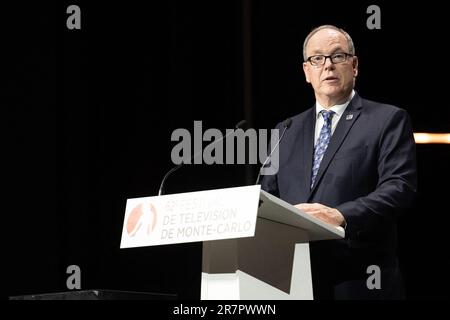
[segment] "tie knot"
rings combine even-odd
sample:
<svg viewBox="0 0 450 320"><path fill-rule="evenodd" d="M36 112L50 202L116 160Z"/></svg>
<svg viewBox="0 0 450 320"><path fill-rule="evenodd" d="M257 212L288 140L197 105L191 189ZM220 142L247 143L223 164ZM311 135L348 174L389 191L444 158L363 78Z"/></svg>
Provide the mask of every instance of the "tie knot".
<svg viewBox="0 0 450 320"><path fill-rule="evenodd" d="M323 115L324 121L328 121L333 116L335 112L331 110L327 111L328 110L323 110L319 112Z"/></svg>

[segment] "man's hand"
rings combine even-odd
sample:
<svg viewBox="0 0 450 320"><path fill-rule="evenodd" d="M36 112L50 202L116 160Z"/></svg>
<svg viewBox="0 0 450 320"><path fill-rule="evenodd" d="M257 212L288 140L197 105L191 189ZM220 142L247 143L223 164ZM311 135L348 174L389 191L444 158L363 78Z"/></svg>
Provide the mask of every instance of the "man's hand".
<svg viewBox="0 0 450 320"><path fill-rule="evenodd" d="M337 209L328 207L324 205L317 203L301 203L294 206L300 209L309 214L325 222L335 226L345 226L345 218Z"/></svg>

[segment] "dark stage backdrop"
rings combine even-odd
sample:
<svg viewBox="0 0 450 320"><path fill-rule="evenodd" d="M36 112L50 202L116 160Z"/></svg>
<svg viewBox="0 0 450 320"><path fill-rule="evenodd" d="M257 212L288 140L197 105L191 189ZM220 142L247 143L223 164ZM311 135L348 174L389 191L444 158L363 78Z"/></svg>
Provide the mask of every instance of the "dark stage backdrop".
<svg viewBox="0 0 450 320"><path fill-rule="evenodd" d="M66 291L67 265L79 265L82 272L82 289L98 288L150 292L176 293L181 298L198 299L200 294L201 243L120 250L119 245L126 198L156 195L162 176L173 166L170 156L172 147L171 134L176 128L185 128L192 132L194 120L203 120L203 128L231 129L240 120L246 118L254 128L272 128L276 123L311 107L314 101L312 89L306 84L301 67L303 39L314 26L327 23L339 25L352 34L360 64L356 90L364 97L397 105L407 110L411 116L415 131L450 132L450 113L446 101L447 56L443 43L447 39L446 12L440 2L394 4L375 1L233 1L155 1L144 5L140 1L96 4L79 1L51 3L19 4L3 9L1 22L2 46L1 90L3 143L3 247L2 298L15 295ZM400 222L400 256L409 298L441 298L449 296L447 230L449 223L448 194L450 145L418 145L419 193L414 207ZM167 192L172 193L251 184L256 176L257 166L191 165L176 172L167 182ZM67 30L66 25L66 7L77 3L81 9L81 30ZM375 3L381 8L381 30L368 30L366 7Z"/></svg>

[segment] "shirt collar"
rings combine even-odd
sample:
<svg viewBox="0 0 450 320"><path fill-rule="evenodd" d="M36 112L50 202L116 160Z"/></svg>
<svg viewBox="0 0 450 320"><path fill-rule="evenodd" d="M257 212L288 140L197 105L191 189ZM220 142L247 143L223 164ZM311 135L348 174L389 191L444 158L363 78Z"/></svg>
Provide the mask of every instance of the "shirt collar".
<svg viewBox="0 0 450 320"><path fill-rule="evenodd" d="M317 100L316 103L316 119L319 115L320 111L325 110L331 110L333 111L340 117L343 113L350 102L354 96L356 91L352 90L350 97L345 103L341 104L335 105L328 109L326 109L322 106L320 104Z"/></svg>

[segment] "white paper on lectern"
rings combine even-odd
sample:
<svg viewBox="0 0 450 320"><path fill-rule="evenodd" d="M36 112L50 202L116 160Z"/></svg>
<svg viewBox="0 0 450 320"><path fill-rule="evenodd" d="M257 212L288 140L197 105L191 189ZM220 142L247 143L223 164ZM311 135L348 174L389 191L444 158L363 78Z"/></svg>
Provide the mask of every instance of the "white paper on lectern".
<svg viewBox="0 0 450 320"><path fill-rule="evenodd" d="M260 185L220 189L159 196L128 199L126 207L120 248L124 248L204 241L235 238L250 237L254 235L259 201Z"/></svg>

